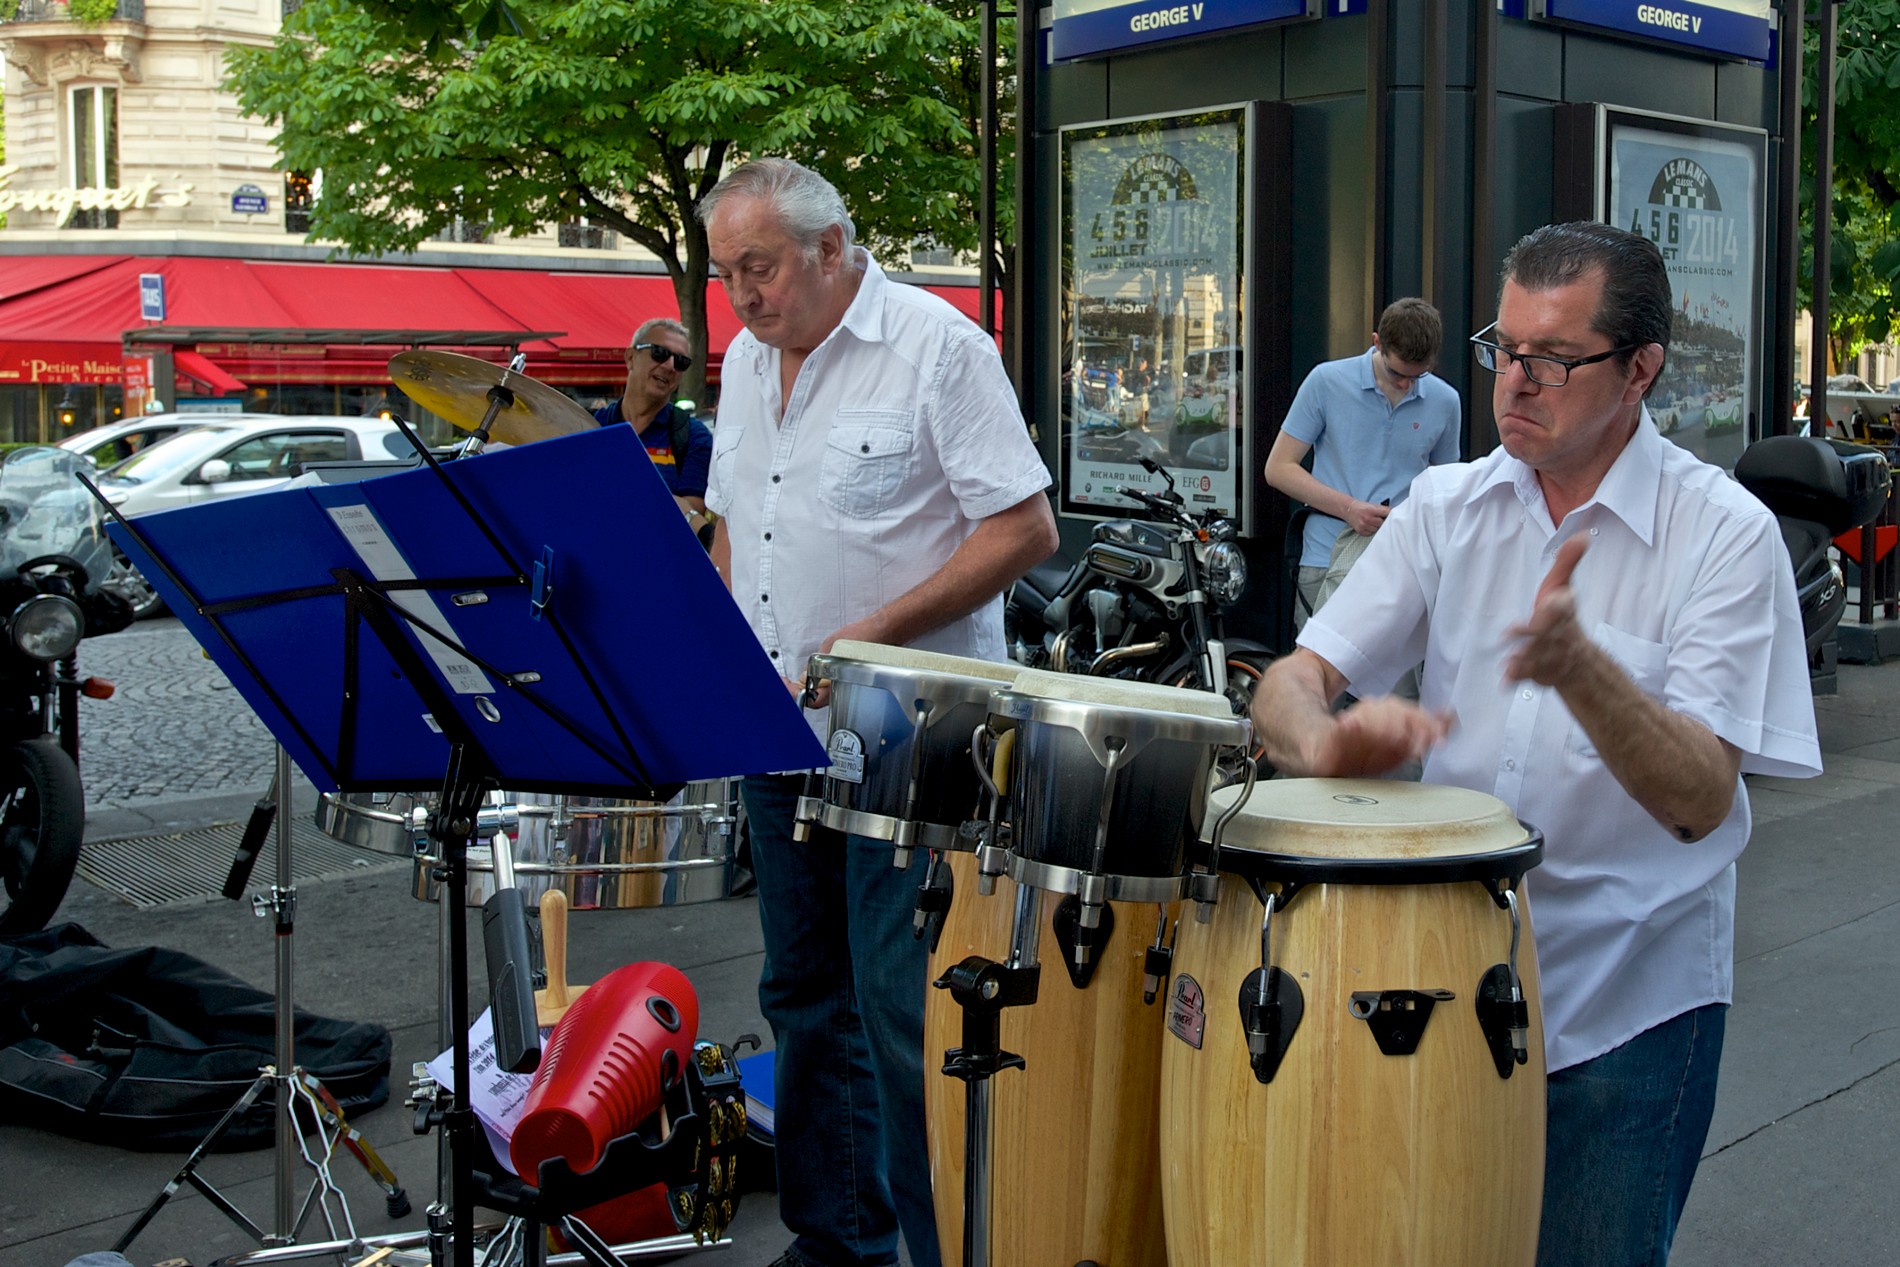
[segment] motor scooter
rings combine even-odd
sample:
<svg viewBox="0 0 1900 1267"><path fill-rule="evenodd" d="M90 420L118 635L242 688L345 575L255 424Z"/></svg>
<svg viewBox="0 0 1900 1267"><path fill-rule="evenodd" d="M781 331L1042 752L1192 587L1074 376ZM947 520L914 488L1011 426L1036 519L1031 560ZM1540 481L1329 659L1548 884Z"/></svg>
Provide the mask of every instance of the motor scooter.
<svg viewBox="0 0 1900 1267"><path fill-rule="evenodd" d="M113 548L104 533L101 507L75 477L87 465L82 457L53 447L15 449L0 459L0 639L0 882L6 904L0 911L0 936L42 929L58 909L73 876L84 836L84 799L79 764L79 697L108 698L113 686L101 678L79 678L76 651L81 638L119 631L132 623L133 611L125 600L100 588L112 565Z"/></svg>
<svg viewBox="0 0 1900 1267"><path fill-rule="evenodd" d="M1812 686L1817 694L1835 693L1839 628L1847 603L1844 574L1829 549L1836 537L1874 521L1888 502L1891 485L1890 463L1880 450L1836 439L1788 435L1765 437L1746 448L1735 465L1735 478L1776 515L1794 570Z"/></svg>

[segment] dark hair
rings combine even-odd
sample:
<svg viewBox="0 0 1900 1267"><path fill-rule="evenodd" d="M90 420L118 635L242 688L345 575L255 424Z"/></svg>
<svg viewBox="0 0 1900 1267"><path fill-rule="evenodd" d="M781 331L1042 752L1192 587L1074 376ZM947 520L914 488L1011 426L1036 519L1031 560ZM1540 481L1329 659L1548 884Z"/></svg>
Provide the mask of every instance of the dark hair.
<svg viewBox="0 0 1900 1267"><path fill-rule="evenodd" d="M1670 345L1673 311L1670 284L1661 251L1648 238L1601 222L1581 221L1541 227L1521 238L1504 259L1501 284L1512 281L1527 291L1544 291L1573 283L1598 270L1603 278L1602 295L1590 327L1608 338L1614 346L1658 344L1666 350ZM1619 368L1627 369L1634 350L1616 358Z"/></svg>
<svg viewBox="0 0 1900 1267"><path fill-rule="evenodd" d="M1379 318L1377 332L1382 351L1388 356L1413 364L1433 365L1437 362L1442 346L1443 331L1441 318L1437 309L1421 298L1410 297L1397 300L1386 307Z"/></svg>

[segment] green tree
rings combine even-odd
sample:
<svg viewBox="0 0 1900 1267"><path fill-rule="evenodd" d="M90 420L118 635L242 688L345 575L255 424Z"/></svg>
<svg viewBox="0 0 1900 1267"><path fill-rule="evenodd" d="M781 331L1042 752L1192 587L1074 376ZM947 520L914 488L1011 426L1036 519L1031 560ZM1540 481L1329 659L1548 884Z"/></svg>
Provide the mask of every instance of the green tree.
<svg viewBox="0 0 1900 1267"><path fill-rule="evenodd" d="M309 0L270 45L231 53L228 83L247 112L277 124L282 167L324 173L311 235L361 253L410 250L461 220L514 236L579 217L616 230L658 257L671 275L697 363L682 390L699 398L704 385L706 239L691 210L729 166L752 155L788 155L823 171L844 193L865 245L884 262L905 267L910 245L925 237L964 251L975 246L974 202L979 186L972 129L977 0L938 5L918 0L575 0L476 0L462 8L422 0Z"/></svg>
<svg viewBox="0 0 1900 1267"><path fill-rule="evenodd" d="M1900 0L1842 0L1838 12L1828 285L1830 370L1850 360L1866 344L1886 341L1894 331L1900 276L1900 224L1894 212L1900 201L1900 39ZM1804 306L1812 305L1816 134L1820 58L1817 26L1811 22L1805 31L1801 220L1802 245L1798 296Z"/></svg>

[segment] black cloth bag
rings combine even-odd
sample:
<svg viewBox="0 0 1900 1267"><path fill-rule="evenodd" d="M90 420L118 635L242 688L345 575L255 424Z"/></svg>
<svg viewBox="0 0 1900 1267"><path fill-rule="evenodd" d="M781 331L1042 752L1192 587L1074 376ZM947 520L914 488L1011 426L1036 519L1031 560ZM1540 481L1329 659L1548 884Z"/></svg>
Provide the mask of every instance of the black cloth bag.
<svg viewBox="0 0 1900 1267"><path fill-rule="evenodd" d="M142 1151L186 1151L198 1144L275 1058L276 1025L274 997L191 955L158 947L110 950L78 924L0 940L0 1120ZM296 1065L321 1080L348 1116L386 1102L393 1044L386 1027L318 1017L298 1009L293 1017ZM234 1121L219 1143L223 1151L266 1147L274 1140L274 1086Z"/></svg>

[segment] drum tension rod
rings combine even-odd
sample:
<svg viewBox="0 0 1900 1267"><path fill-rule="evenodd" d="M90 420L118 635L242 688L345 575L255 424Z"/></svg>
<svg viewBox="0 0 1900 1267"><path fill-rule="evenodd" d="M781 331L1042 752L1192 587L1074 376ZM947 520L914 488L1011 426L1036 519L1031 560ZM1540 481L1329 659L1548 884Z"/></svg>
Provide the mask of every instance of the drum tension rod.
<svg viewBox="0 0 1900 1267"><path fill-rule="evenodd" d="M913 920L913 937L918 940L927 940L929 952L934 954L941 936L944 921L953 901L953 873L942 865L942 853L938 850L930 850L926 871L916 899Z"/></svg>
<svg viewBox="0 0 1900 1267"><path fill-rule="evenodd" d="M1508 962L1493 965L1480 979L1475 1012L1500 1077L1509 1080L1516 1066L1528 1064L1528 1004L1517 969L1521 924L1515 890L1501 885L1499 902L1509 910L1512 932Z"/></svg>

